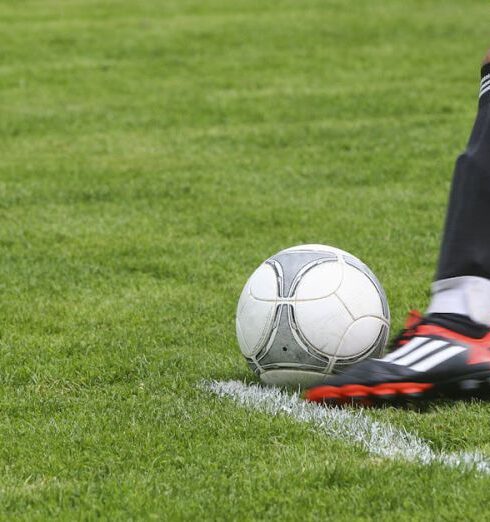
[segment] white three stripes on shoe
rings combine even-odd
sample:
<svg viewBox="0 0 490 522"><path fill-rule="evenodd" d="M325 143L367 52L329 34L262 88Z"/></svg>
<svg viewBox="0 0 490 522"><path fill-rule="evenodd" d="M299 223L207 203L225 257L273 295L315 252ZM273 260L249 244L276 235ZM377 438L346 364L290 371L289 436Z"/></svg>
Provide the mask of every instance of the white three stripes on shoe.
<svg viewBox="0 0 490 522"><path fill-rule="evenodd" d="M447 345L447 341L439 340L434 340L423 345L409 353L409 354L394 361L395 364L407 366L421 359L430 354L441 347Z"/></svg>
<svg viewBox="0 0 490 522"><path fill-rule="evenodd" d="M417 363L411 366L410 369L421 372L429 370L456 355L466 350L466 348L459 346L452 346Z"/></svg>
<svg viewBox="0 0 490 522"><path fill-rule="evenodd" d="M392 362L401 357L409 353L421 345L429 341L429 338L423 337L417 337L402 347L391 353L385 356L382 360L385 361Z"/></svg>
<svg viewBox="0 0 490 522"><path fill-rule="evenodd" d="M485 76L484 76L481 81L481 82L480 95L479 93L480 98L486 93L490 91L490 74Z"/></svg>
<svg viewBox="0 0 490 522"><path fill-rule="evenodd" d="M434 340L424 337L419 337L414 339L401 348L383 358L383 361L385 361L402 366L406 366L415 371L427 371L456 355L466 350L466 348L456 345L450 345L447 341L434 339Z"/></svg>

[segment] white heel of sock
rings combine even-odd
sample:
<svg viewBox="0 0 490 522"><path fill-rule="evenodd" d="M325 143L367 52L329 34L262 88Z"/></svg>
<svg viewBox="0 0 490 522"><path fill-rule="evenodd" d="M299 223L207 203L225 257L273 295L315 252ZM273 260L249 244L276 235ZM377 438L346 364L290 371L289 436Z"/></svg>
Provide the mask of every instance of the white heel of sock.
<svg viewBox="0 0 490 522"><path fill-rule="evenodd" d="M473 276L463 276L435 281L432 285L432 298L426 313L453 313L465 315L469 317L474 321L478 323L484 324L490 327L490 280L484 278Z"/></svg>

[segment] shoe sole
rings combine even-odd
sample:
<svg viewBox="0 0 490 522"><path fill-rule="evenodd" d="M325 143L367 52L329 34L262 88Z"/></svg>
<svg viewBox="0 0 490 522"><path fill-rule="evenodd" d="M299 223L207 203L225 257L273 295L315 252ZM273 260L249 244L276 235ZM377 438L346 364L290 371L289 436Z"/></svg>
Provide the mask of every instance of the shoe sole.
<svg viewBox="0 0 490 522"><path fill-rule="evenodd" d="M358 404L362 406L375 406L388 404L397 405L402 405L409 402L439 398L443 399L464 400L475 398L490 400L490 371L486 371L436 383L410 382L385 383L373 386L369 386L353 384L338 387L326 385L313 388L305 392L304 397L307 401L336 406L352 404Z"/></svg>

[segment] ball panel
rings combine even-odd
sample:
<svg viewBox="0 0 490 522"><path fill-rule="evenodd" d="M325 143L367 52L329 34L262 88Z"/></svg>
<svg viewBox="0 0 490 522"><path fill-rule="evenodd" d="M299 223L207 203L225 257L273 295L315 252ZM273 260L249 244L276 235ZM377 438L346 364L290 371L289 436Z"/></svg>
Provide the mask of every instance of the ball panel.
<svg viewBox="0 0 490 522"><path fill-rule="evenodd" d="M298 369L292 369L268 370L261 373L260 376L261 381L265 384L275 386L287 386L310 387L322 384L325 378L325 374L317 372Z"/></svg>
<svg viewBox="0 0 490 522"><path fill-rule="evenodd" d="M295 306L295 314L297 327L308 342L316 349L323 354L330 356L335 354L339 344L346 330L352 322L352 318L335 294L326 298L310 301L305 301L297 302Z"/></svg>
<svg viewBox="0 0 490 522"><path fill-rule="evenodd" d="M236 316L238 317L241 313L243 309L243 308L248 301L250 297L250 278L245 285L243 289L238 302Z"/></svg>
<svg viewBox="0 0 490 522"><path fill-rule="evenodd" d="M334 253L330 255L324 252L305 252L296 251L283 254L280 253L270 258L269 262L275 263L282 276L283 284L282 297L292 297L296 288L296 283L301 276L302 272L309 266L325 259L330 259L334 261L337 259Z"/></svg>
<svg viewBox="0 0 490 522"><path fill-rule="evenodd" d="M337 359L354 357L363 354L367 355L371 352L370 347L373 351L377 348L376 343L382 330L385 326L385 322L379 318L373 317L363 317L352 323L344 335L338 347L336 355Z"/></svg>
<svg viewBox="0 0 490 522"><path fill-rule="evenodd" d="M347 308L354 318L358 318L369 315L384 316L381 298L378 290L371 280L362 272L358 269L346 264L344 266L344 275L342 283L336 291L336 294Z"/></svg>
<svg viewBox="0 0 490 522"><path fill-rule="evenodd" d="M320 370L324 368L328 361L319 356L315 356L309 353L307 347L299 337L295 335L294 328L292 321L292 305L283 305L279 307L275 316L274 330L272 336L267 344L267 349L261 352L256 355L257 361L260 367L264 369L284 366L299 367L313 369L317 368Z"/></svg>
<svg viewBox="0 0 490 522"><path fill-rule="evenodd" d="M251 275L249 282L250 293L256 300L276 300L278 296L278 281L276 273L272 267L266 263L264 263Z"/></svg>
<svg viewBox="0 0 490 522"><path fill-rule="evenodd" d="M329 253L334 253L340 257L344 255L351 255L345 251L338 248L327 245L319 244L305 244L303 245L299 245L292 247L286 249L279 252L280 254L288 252L301 251L326 252Z"/></svg>
<svg viewBox="0 0 490 522"><path fill-rule="evenodd" d="M376 288L380 297L381 302L383 311L383 315L389 322L390 318L390 314L389 307L386 295L383 288L381 284L375 275L370 269L370 268L357 258L349 254L343 256L345 262L350 265L358 269L365 274L368 279L370 279L373 284Z"/></svg>
<svg viewBox="0 0 490 522"><path fill-rule="evenodd" d="M296 288L295 295L296 300L302 300L317 299L327 297L332 294L340 287L343 276L343 263L336 261L327 261L311 268L303 275Z"/></svg>
<svg viewBox="0 0 490 522"><path fill-rule="evenodd" d="M243 305L241 311L237 316L236 323L236 330L240 348L243 354L248 357L255 355L259 352L270 333L272 326L276 306L275 302L263 301L259 301L250 296Z"/></svg>

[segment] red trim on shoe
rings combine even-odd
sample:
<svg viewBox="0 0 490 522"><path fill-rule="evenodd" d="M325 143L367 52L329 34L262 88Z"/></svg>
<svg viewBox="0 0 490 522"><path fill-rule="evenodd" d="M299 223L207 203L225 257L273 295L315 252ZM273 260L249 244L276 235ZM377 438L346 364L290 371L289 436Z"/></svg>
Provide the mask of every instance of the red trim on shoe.
<svg viewBox="0 0 490 522"><path fill-rule="evenodd" d="M471 346L468 348L469 354L469 358L468 356L467 364L471 365L483 363L490 363L490 346Z"/></svg>
<svg viewBox="0 0 490 522"><path fill-rule="evenodd" d="M306 391L304 396L306 400L313 402L324 402L330 400L346 401L353 398L364 398L403 395L421 394L433 388L434 384L430 383L402 382L397 383L385 383L373 386L355 385L346 385L338 387L328 385L315 387Z"/></svg>
<svg viewBox="0 0 490 522"><path fill-rule="evenodd" d="M411 329L413 328L422 320L423 316L418 310L410 310L407 317L404 325L405 329Z"/></svg>
<svg viewBox="0 0 490 522"><path fill-rule="evenodd" d="M477 346L490 347L490 333L481 338L474 338L459 334L451 330L436 325L429 324L425 325L422 325L418 327L412 337L425 337L436 336L462 343L466 346Z"/></svg>

